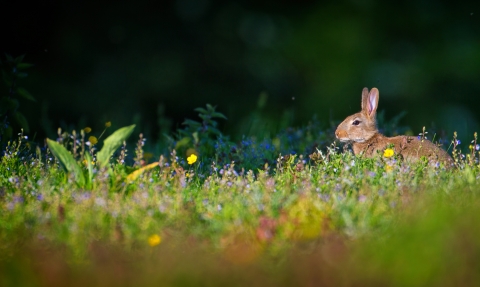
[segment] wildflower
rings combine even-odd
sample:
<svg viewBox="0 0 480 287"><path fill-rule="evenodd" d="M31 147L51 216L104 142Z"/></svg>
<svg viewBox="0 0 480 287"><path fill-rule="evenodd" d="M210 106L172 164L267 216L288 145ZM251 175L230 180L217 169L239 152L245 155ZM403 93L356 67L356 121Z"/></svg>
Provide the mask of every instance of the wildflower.
<svg viewBox="0 0 480 287"><path fill-rule="evenodd" d="M21 196L16 196L13 198L13 202L18 203L22 203L24 202L24 198Z"/></svg>
<svg viewBox="0 0 480 287"><path fill-rule="evenodd" d="M83 161L83 164L86 166L88 166L88 162L85 158ZM93 161L91 161L91 165L95 165L95 162Z"/></svg>
<svg viewBox="0 0 480 287"><path fill-rule="evenodd" d="M89 127L86 127L82 130L86 133L89 133L93 130Z"/></svg>
<svg viewBox="0 0 480 287"><path fill-rule="evenodd" d="M455 143L456 143L456 145L462 144L461 143L461 141L457 139Z"/></svg>
<svg viewBox="0 0 480 287"><path fill-rule="evenodd" d="M188 164L190 165L194 164L197 160L197 156L196 155L192 153L187 159Z"/></svg>
<svg viewBox="0 0 480 287"><path fill-rule="evenodd" d="M154 234L148 237L148 244L153 247L160 244L161 242L161 237L159 235L155 234Z"/></svg>
<svg viewBox="0 0 480 287"><path fill-rule="evenodd" d="M394 150L390 148L386 148L388 149L385 149L383 156L387 158L392 157L394 154Z"/></svg>
<svg viewBox="0 0 480 287"><path fill-rule="evenodd" d="M88 140L90 143L94 145L98 143L98 139L94 136L90 136Z"/></svg>
<svg viewBox="0 0 480 287"><path fill-rule="evenodd" d="M107 128L111 126L111 121L109 121L105 123L105 127Z"/></svg>
<svg viewBox="0 0 480 287"><path fill-rule="evenodd" d="M480 150L480 145L478 144L475 145L475 150L478 150L476 151Z"/></svg>
<svg viewBox="0 0 480 287"><path fill-rule="evenodd" d="M389 165L386 165L385 169L387 172L391 172L393 170L393 166Z"/></svg>

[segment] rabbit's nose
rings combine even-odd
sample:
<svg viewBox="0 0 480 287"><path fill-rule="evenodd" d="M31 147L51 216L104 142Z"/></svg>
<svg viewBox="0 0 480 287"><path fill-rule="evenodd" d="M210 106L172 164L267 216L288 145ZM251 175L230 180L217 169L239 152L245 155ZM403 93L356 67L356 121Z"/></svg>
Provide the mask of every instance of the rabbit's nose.
<svg viewBox="0 0 480 287"><path fill-rule="evenodd" d="M337 130L336 129L335 134L338 139L342 138L346 138L347 136L347 132L344 130Z"/></svg>

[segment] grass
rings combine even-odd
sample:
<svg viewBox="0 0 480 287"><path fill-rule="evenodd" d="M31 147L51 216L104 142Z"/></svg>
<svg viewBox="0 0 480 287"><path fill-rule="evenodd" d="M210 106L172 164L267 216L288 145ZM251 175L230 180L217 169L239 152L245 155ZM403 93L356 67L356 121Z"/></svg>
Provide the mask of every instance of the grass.
<svg viewBox="0 0 480 287"><path fill-rule="evenodd" d="M141 136L132 156L124 145L103 169L96 162L96 147L87 141L84 133L60 133L57 142L68 150L80 167L87 183L80 183L74 169L65 170L47 147L35 147L22 136L6 146L1 158L0 173L0 285L5 286L188 286L288 286L292 285L359 286L437 286L480 285L480 278L479 177L478 153L475 139L467 155L462 154L456 141L454 153L457 169L446 170L423 161L408 165L394 156L365 159L333 145L330 131L313 123L304 128L285 130L270 138L245 137L236 144L222 135L201 134L202 125L183 133L175 142L180 142L191 133L192 137L159 157L158 164L148 165L143 148L145 140ZM86 145L93 156L92 161L73 148Z"/></svg>

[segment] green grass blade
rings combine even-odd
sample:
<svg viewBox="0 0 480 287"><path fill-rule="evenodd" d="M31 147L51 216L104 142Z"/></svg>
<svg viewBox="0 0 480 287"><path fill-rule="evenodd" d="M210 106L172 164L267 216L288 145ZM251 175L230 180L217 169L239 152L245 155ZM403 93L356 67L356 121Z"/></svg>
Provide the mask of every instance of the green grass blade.
<svg viewBox="0 0 480 287"><path fill-rule="evenodd" d="M87 184L86 188L91 189L93 188L93 161L92 157L88 151L85 151L85 157L88 173Z"/></svg>
<svg viewBox="0 0 480 287"><path fill-rule="evenodd" d="M134 131L135 125L125 127L121 128L116 131L111 135L105 139L102 149L98 152L97 157L97 162L100 168L105 167L108 163L110 158L113 154L122 144L130 135Z"/></svg>
<svg viewBox="0 0 480 287"><path fill-rule="evenodd" d="M77 183L80 187L84 187L85 183L85 179L81 168L76 161L73 156L65 147L53 140L47 139L47 143L51 152L60 162L67 172L75 174L75 179Z"/></svg>

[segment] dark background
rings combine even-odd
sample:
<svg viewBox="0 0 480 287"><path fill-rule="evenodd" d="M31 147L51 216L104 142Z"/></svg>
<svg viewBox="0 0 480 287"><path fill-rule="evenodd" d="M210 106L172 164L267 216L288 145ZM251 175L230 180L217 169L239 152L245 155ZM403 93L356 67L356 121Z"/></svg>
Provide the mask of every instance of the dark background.
<svg viewBox="0 0 480 287"><path fill-rule="evenodd" d="M178 0L174 1L10 1L2 4L2 51L16 56L26 54L25 61L35 64L22 84L38 99L36 103L22 101L20 109L26 114L33 133L37 132L37 137L51 136L59 126L69 129L91 126L98 133L106 121L112 121L114 129L134 122L140 124L140 129L155 138L180 126L184 118L195 118L194 108L210 103L229 118L220 126L225 133L237 137L249 133L248 116L256 110L261 93L269 95L260 115L273 131L283 123L302 126L315 116L327 125L335 124L348 115L360 110L360 95L363 87L378 87L381 95L379 110L385 110L385 118L391 118L403 111L409 112L400 122L418 133L424 127L441 129L450 134L455 130L468 140L477 129L480 118L478 111L480 84L480 14L478 1L331 1L249 1Z"/></svg>

